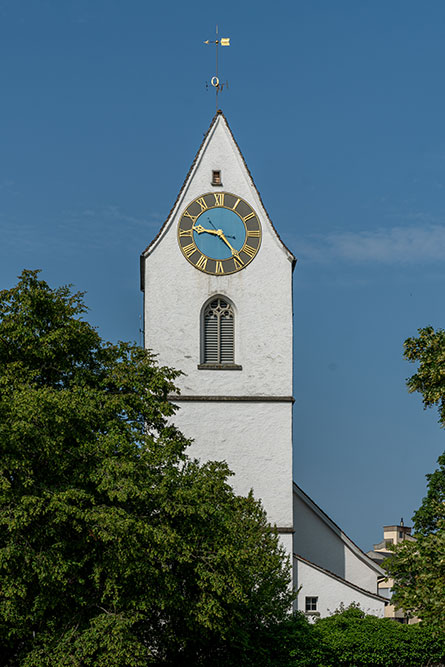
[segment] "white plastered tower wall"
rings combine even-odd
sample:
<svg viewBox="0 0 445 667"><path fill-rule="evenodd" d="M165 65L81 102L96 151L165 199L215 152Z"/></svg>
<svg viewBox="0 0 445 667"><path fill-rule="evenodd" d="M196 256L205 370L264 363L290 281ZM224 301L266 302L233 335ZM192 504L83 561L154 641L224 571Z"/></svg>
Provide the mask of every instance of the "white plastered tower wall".
<svg viewBox="0 0 445 667"><path fill-rule="evenodd" d="M267 512L269 521L277 526L286 551L292 556L293 507L292 498L292 271L295 259L281 241L271 223L245 162L222 113L218 113L214 118L170 214L157 237L144 252L141 259L142 287L144 294L145 346L157 354L159 363L179 369L185 374L177 380L181 395L175 403L180 407L173 420L179 429L194 441L188 454L203 460L225 460L236 475L230 480L236 492L246 494L253 488L255 497L260 498ZM177 238L178 221L188 204L202 194L222 191L232 193L246 201L256 211L262 227L261 248L253 261L240 271L231 275L213 276L199 271L187 261L180 251ZM200 326L203 306L215 295L226 297L233 305L235 316L235 362L242 370L205 370L197 368L201 360ZM221 171L222 187L212 186L212 170Z"/></svg>

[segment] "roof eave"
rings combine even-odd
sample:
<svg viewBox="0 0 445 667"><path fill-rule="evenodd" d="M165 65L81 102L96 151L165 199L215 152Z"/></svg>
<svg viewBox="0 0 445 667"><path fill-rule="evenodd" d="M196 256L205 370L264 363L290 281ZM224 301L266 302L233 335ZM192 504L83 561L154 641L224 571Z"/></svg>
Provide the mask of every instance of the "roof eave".
<svg viewBox="0 0 445 667"><path fill-rule="evenodd" d="M378 574L383 577L387 573L378 565L357 545L346 534L301 488L294 481L293 484L294 488L297 492L299 497L317 514L354 553Z"/></svg>

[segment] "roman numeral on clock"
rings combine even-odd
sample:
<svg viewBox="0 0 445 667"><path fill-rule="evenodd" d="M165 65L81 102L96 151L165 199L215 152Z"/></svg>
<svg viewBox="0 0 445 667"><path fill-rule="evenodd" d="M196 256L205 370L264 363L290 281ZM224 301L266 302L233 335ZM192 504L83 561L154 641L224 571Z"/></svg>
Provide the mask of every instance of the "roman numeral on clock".
<svg viewBox="0 0 445 667"><path fill-rule="evenodd" d="M247 236L249 237L256 238L260 238L260 230L247 230Z"/></svg>
<svg viewBox="0 0 445 667"><path fill-rule="evenodd" d="M216 274L224 274L224 270L223 263L220 261L216 261L216 268L215 270Z"/></svg>
<svg viewBox="0 0 445 667"><path fill-rule="evenodd" d="M199 197L201 198L195 200L197 204L201 207L201 209L200 213L208 209L208 205L206 203L204 198L203 197Z"/></svg>
<svg viewBox="0 0 445 667"><path fill-rule="evenodd" d="M194 216L189 213L188 210L186 210L183 215L183 217L187 217L191 219L193 223L194 224L195 224L198 217L199 217L198 215Z"/></svg>
<svg viewBox="0 0 445 667"><path fill-rule="evenodd" d="M224 200L225 194L223 193L214 193L215 201L215 206L224 206Z"/></svg>
<svg viewBox="0 0 445 667"><path fill-rule="evenodd" d="M242 249L242 251L252 258L255 256L256 252L257 249L249 245L245 245Z"/></svg>
<svg viewBox="0 0 445 667"><path fill-rule="evenodd" d="M179 231L179 236L182 237L192 237L193 233L193 229L191 228L189 229L185 229L187 230L181 229Z"/></svg>
<svg viewBox="0 0 445 667"><path fill-rule="evenodd" d="M182 249L184 253L188 258L195 252L196 248L195 244L193 243L191 243L185 246L182 246Z"/></svg>
<svg viewBox="0 0 445 667"><path fill-rule="evenodd" d="M240 257L239 255L233 255L233 259L235 264L235 268L238 269L242 268L243 267L245 263L244 262Z"/></svg>
<svg viewBox="0 0 445 667"><path fill-rule="evenodd" d="M245 222L255 217L255 213L253 211L246 216L243 219L242 217L243 222Z"/></svg>
<svg viewBox="0 0 445 667"><path fill-rule="evenodd" d="M203 270L205 270L207 264L208 258L201 254L200 258L199 259L196 263L195 266L200 269Z"/></svg>

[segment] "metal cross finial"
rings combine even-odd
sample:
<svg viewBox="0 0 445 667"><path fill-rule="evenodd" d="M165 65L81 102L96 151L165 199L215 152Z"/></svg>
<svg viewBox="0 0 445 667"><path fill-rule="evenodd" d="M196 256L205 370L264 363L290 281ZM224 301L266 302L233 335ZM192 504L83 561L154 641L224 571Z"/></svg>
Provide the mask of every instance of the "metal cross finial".
<svg viewBox="0 0 445 667"><path fill-rule="evenodd" d="M216 24L216 40L207 40L203 42L208 45L213 44L215 45L216 59L216 65L215 76L212 77L211 81L211 85L215 88L216 96L216 111L218 111L218 94L223 91L223 87L228 87L228 82L224 83L220 83L218 75L218 46L230 46L230 38L218 38L218 27Z"/></svg>

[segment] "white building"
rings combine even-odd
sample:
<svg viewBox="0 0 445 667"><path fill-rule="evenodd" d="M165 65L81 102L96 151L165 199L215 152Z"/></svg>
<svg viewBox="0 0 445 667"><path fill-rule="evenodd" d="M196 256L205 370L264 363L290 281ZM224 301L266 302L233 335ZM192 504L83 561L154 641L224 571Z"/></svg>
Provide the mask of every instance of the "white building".
<svg viewBox="0 0 445 667"><path fill-rule="evenodd" d="M294 522L295 530L293 543L295 568L294 573L294 587L301 588L297 600L297 609L310 613L325 616L334 611L342 604L346 606L356 602L365 612L383 617L386 600L378 591L378 583L385 574L381 567L367 556L294 482Z"/></svg>
<svg viewBox="0 0 445 667"><path fill-rule="evenodd" d="M180 407L174 421L186 436L194 439L190 454L202 460L225 460L234 472L233 485L237 493L246 494L251 490L261 499L271 523L276 525L283 544L294 564L294 583L299 589L298 608L324 615L344 603L356 602L378 615L383 615L384 599L377 595L377 576L384 572L343 534L340 529L292 482L292 358L293 344L292 277L296 259L281 240L266 211L244 159L222 112L218 112L212 121L167 220L141 257L141 287L144 293L145 346L156 352L160 363L184 371L178 382L181 394L171 398Z"/></svg>

